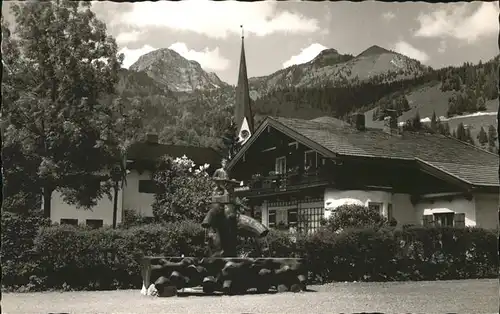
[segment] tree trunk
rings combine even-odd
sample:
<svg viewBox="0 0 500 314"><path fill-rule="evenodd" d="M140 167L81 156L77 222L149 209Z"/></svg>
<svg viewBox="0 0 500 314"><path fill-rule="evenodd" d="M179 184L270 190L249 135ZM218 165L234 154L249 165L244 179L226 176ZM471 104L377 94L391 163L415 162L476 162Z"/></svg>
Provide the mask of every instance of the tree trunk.
<svg viewBox="0 0 500 314"><path fill-rule="evenodd" d="M49 218L50 220L51 214L51 202L52 190L53 189L45 187L47 188L43 188L43 209L44 217Z"/></svg>
<svg viewBox="0 0 500 314"><path fill-rule="evenodd" d="M115 181L114 189L113 208L113 218L112 227L116 229L117 221L118 197L118 189L119 191L118 181Z"/></svg>

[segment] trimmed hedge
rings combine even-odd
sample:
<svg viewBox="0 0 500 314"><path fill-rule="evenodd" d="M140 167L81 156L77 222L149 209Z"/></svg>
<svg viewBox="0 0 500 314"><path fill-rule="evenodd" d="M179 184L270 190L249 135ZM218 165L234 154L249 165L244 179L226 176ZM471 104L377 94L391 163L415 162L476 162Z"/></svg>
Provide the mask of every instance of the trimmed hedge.
<svg viewBox="0 0 500 314"><path fill-rule="evenodd" d="M23 291L52 289L99 290L123 288L141 288L141 279L138 259L144 255L196 256L201 257L206 255L205 232L197 222L187 222L164 224L151 224L116 230L105 228L93 230L81 227L65 226L50 226L43 219L22 217L2 213L2 289ZM306 257L313 281L377 281L454 279L498 277L498 249L496 232L477 228L456 229L452 228L434 228L412 227L404 230L384 229L350 229L338 234L322 231L310 236L299 236L293 241L287 232L271 230L267 238L270 256L278 257Z"/></svg>

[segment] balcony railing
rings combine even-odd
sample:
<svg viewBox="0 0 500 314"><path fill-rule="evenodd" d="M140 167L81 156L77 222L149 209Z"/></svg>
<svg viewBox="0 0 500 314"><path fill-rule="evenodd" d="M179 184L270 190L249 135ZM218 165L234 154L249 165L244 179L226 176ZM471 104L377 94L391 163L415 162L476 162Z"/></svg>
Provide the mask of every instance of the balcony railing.
<svg viewBox="0 0 500 314"><path fill-rule="evenodd" d="M290 188L304 186L327 181L328 180L325 174L318 169L305 171L303 173L295 172L290 172L282 174L272 174L265 176L255 176L246 184L246 188L241 190L260 191L282 191Z"/></svg>

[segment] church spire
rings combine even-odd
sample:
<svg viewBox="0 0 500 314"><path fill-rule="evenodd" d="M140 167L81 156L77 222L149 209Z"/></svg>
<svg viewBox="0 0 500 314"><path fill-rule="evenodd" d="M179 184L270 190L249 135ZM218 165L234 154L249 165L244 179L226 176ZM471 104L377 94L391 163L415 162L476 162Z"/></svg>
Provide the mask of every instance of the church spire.
<svg viewBox="0 0 500 314"><path fill-rule="evenodd" d="M236 89L236 93L235 112L234 112L238 135L241 141L244 142L254 133L254 124L250 101L246 62L244 46L244 40L243 27L241 24L242 32L242 40L239 72L238 83Z"/></svg>

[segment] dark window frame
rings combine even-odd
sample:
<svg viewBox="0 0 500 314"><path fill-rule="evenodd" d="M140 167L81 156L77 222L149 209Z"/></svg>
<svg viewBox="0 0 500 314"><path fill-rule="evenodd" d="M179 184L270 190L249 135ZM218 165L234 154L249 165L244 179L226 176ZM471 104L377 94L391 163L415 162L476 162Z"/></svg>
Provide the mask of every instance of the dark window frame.
<svg viewBox="0 0 500 314"><path fill-rule="evenodd" d="M104 226L103 219L86 219L86 226L87 226L94 229L102 228Z"/></svg>
<svg viewBox="0 0 500 314"><path fill-rule="evenodd" d="M139 180L138 187L138 191L139 193L148 194L155 194L157 189L156 186L156 184L154 180Z"/></svg>
<svg viewBox="0 0 500 314"><path fill-rule="evenodd" d="M61 218L60 221L60 225L69 225L78 226L78 219L70 218Z"/></svg>

